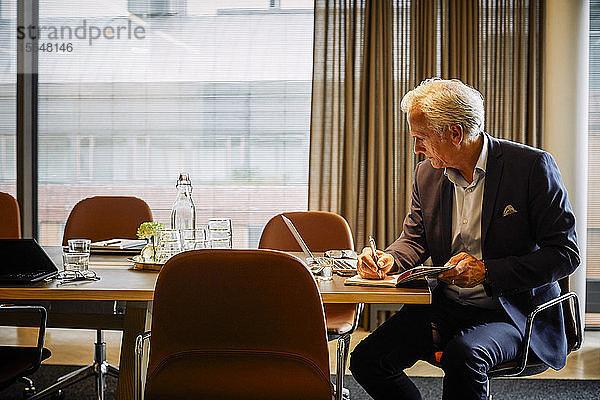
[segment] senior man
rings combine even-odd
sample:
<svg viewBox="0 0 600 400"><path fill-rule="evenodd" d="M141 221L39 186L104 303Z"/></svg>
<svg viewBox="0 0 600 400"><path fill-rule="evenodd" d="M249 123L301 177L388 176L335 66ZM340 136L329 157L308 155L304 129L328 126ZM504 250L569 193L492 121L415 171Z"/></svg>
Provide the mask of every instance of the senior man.
<svg viewBox="0 0 600 400"><path fill-rule="evenodd" d="M444 372L443 399L486 399L487 371L495 365L516 358L523 337L527 314L537 305L559 295L558 280L572 273L580 263L575 231L575 219L557 166L551 155L543 151L504 140L495 139L483 131L484 121L483 97L478 91L457 80L429 79L406 94L402 101L402 110L406 113L415 151L427 158L416 166L410 209L404 221L402 235L384 251L378 250L377 265L368 247L359 255L358 272L364 278L381 279L385 274L413 268L431 257L434 265L456 265L439 276L433 292L432 306L407 305L360 343L352 353L350 369L357 380L374 399L421 399L420 392L403 371L420 359L430 359L435 351L443 350L441 361ZM560 369L566 363L566 342L560 306L543 311L533 328L531 348L538 357L554 369Z"/></svg>

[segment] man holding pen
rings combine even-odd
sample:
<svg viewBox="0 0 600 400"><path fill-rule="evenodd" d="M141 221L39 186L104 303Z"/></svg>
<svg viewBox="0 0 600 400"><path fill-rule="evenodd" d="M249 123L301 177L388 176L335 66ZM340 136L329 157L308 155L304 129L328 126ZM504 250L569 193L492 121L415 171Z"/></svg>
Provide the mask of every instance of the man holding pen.
<svg viewBox="0 0 600 400"><path fill-rule="evenodd" d="M438 276L431 305L407 305L358 345L351 356L350 368L355 378L374 399L421 399L420 392L403 371L420 359L429 360L436 351L444 350L441 362L444 373L443 399L486 399L487 371L495 365L516 358L523 337L526 316L536 305L555 297L561 292L556 281L574 272L580 262L575 232L575 220L558 168L551 155L540 150L503 140L496 139L484 132L484 99L478 91L456 80L431 79L423 82L403 97L402 109L407 115L415 152L427 158L416 166L410 210L405 219L401 236L384 251L365 248L358 258L357 272L364 278L383 279L387 274L414 268L430 257L435 265L456 265ZM536 356L556 370L566 363L566 342L560 306L545 310L533 329L531 347Z"/></svg>

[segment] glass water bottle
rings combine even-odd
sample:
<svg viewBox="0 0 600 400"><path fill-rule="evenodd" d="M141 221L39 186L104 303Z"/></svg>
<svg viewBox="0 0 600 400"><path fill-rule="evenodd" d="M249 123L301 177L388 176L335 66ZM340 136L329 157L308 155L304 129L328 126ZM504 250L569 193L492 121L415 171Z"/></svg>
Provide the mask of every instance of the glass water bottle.
<svg viewBox="0 0 600 400"><path fill-rule="evenodd" d="M177 229L180 233L180 237L183 237L183 230L188 229L195 229L195 220L196 216L195 207L192 198L192 188L188 173L181 173L177 182L176 187L178 191L177 197L172 207L171 216L171 229Z"/></svg>

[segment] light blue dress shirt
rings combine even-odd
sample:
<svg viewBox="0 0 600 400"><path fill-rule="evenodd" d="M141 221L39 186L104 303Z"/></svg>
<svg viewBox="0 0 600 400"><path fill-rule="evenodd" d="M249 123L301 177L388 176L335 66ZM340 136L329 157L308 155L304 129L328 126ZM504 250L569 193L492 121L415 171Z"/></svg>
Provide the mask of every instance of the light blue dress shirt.
<svg viewBox="0 0 600 400"><path fill-rule="evenodd" d="M484 141L480 155L476 164L472 182L468 183L457 169L451 168L445 168L444 173L454 187L454 191L452 215L452 240L451 247L452 255L465 252L478 259L482 260L481 225L481 221L485 176L488 153L488 138L482 134ZM461 304L476 306L489 309L498 309L500 305L497 299L487 296L481 284L471 288L462 288L455 285L448 285L441 282L440 288L447 297Z"/></svg>

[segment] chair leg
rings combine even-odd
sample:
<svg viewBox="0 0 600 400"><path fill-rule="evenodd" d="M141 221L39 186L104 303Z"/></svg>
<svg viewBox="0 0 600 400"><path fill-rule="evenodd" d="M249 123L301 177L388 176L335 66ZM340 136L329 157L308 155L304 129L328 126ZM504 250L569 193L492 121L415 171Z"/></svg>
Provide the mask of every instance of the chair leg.
<svg viewBox="0 0 600 400"><path fill-rule="evenodd" d="M106 365L107 364L103 363L98 365L98 369L95 374L97 399L100 400L104 400L105 394L106 382L105 378L106 374Z"/></svg>
<svg viewBox="0 0 600 400"><path fill-rule="evenodd" d="M492 395L490 391L490 381L489 376L486 383L487 398L488 400L492 400Z"/></svg>
<svg viewBox="0 0 600 400"><path fill-rule="evenodd" d="M62 376L57 379L57 382L64 381L68 381L72 380L72 378L76 376L85 374L86 370L92 369L92 365L88 365L80 368L67 374Z"/></svg>
<svg viewBox="0 0 600 400"><path fill-rule="evenodd" d="M336 377L336 383L335 400L349 399L349 392L344 393L345 389L343 385L343 381L346 367L347 358L349 350L350 344L350 334L346 334L342 335L338 338L337 354Z"/></svg>
<svg viewBox="0 0 600 400"><path fill-rule="evenodd" d="M29 398L28 400L35 400L56 392L77 382L90 376L94 376L96 381L96 399L100 400L104 400L106 387L106 374L117 378L119 373L118 368L109 364L106 360L106 344L103 339L103 332L97 329L97 339L95 344L94 359L93 364L83 367L61 377L52 385Z"/></svg>
<svg viewBox="0 0 600 400"><path fill-rule="evenodd" d="M115 378L118 378L119 376L119 368L107 363L107 374Z"/></svg>
<svg viewBox="0 0 600 400"><path fill-rule="evenodd" d="M95 374L94 365L90 365L79 369L72 372L77 372L77 374L73 373L66 375L50 386L30 397L29 400L36 400L57 392L60 390L65 388Z"/></svg>

